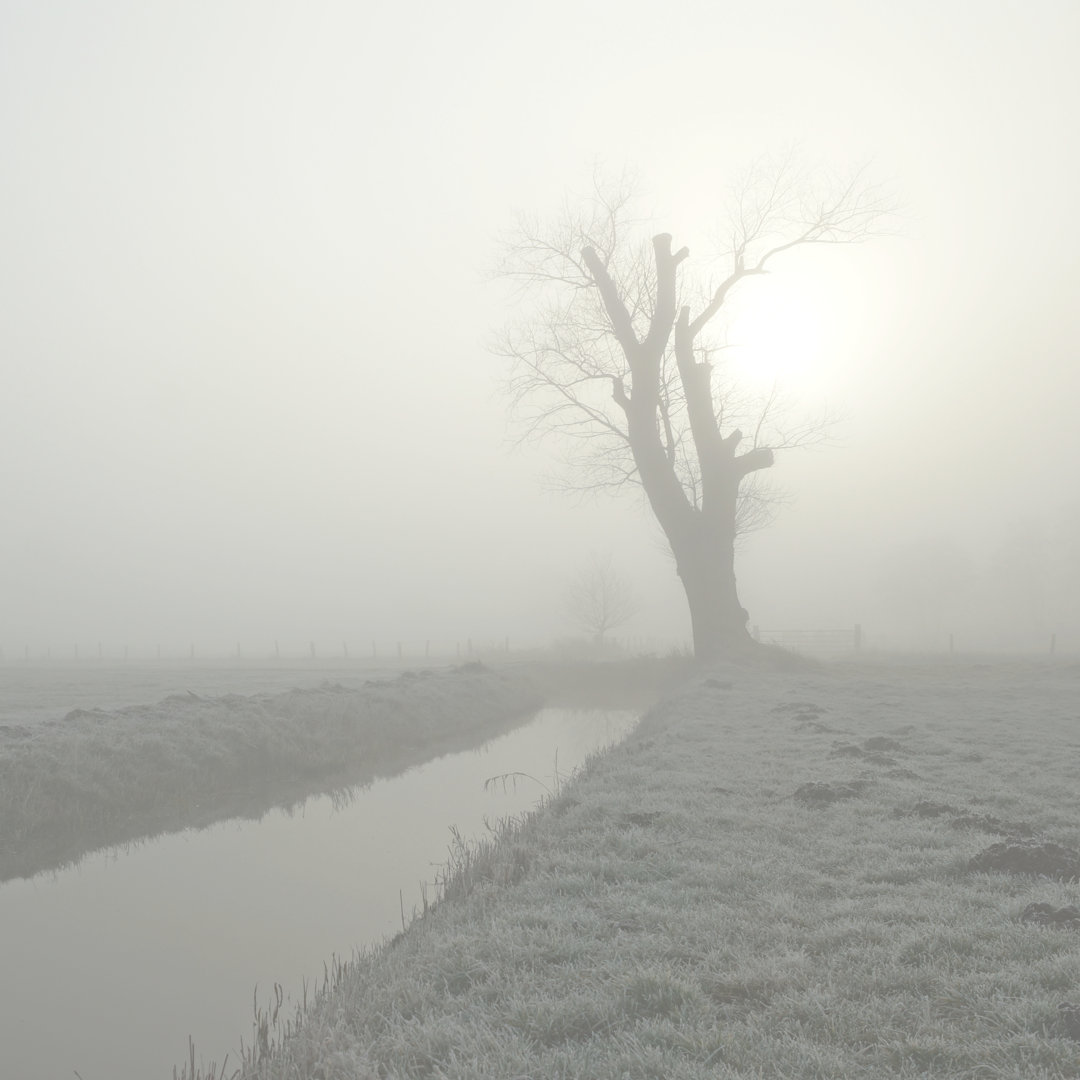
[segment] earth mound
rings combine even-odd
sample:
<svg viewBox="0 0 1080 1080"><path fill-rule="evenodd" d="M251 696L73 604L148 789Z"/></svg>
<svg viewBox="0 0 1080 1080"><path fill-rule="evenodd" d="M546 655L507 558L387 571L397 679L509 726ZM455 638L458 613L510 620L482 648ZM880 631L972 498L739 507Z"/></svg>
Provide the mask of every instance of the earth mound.
<svg viewBox="0 0 1080 1080"><path fill-rule="evenodd" d="M967 870L975 872L991 872L995 871L1046 877L1061 881L1080 881L1080 852L1051 842L1038 843L1028 842L1003 842L992 845L972 858L967 865Z"/></svg>

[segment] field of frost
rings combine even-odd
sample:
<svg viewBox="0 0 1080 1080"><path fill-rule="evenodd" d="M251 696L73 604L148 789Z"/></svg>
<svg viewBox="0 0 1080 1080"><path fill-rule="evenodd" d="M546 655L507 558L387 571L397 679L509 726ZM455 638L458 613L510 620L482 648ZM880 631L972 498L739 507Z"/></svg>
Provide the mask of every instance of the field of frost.
<svg viewBox="0 0 1080 1080"><path fill-rule="evenodd" d="M396 942L334 967L304 1012L268 1009L257 1016L256 1038L240 1073L247 1078L578 1078L592 1080L705 1080L712 1077L1057 1079L1080 1074L1080 664L952 658L824 665L785 670L732 664L693 678L653 709L625 743L597 759L539 811L481 847L454 852L441 899ZM181 1074L215 1075L214 1065L192 1059Z"/></svg>

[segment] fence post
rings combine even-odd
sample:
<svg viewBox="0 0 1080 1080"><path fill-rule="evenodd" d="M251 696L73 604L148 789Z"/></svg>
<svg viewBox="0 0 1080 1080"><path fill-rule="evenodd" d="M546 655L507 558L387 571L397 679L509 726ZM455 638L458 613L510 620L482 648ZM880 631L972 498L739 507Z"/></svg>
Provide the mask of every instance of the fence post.
<svg viewBox="0 0 1080 1080"><path fill-rule="evenodd" d="M1054 655L1056 651L1056 632L1051 634L1050 642L1050 646L1049 650L1051 655Z"/></svg>
<svg viewBox="0 0 1080 1080"><path fill-rule="evenodd" d="M312 640L311 642L309 642L310 655L313 660L316 656L316 651L315 644Z"/></svg>

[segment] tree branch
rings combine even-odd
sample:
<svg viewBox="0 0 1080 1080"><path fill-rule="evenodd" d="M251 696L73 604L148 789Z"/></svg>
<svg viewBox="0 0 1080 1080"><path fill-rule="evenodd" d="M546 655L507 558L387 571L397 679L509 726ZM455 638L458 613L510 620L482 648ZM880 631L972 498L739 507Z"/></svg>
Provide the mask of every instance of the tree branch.
<svg viewBox="0 0 1080 1080"><path fill-rule="evenodd" d="M674 342L677 365L684 392L688 419L693 439L698 451L699 459L711 455L720 435L712 400L711 369L710 364L697 362L694 357L692 325L689 320L689 308L685 306L680 309L675 327Z"/></svg>
<svg viewBox="0 0 1080 1080"><path fill-rule="evenodd" d="M760 447L751 450L746 453L735 458L735 467L740 477L744 477L752 472L768 468L774 464L774 455L772 449Z"/></svg>
<svg viewBox="0 0 1080 1080"><path fill-rule="evenodd" d="M765 273L764 269L760 267L747 268L742 265L742 256L738 255L736 269L717 289L709 303L697 318L689 326L690 336L693 340L711 319L718 313L731 289L740 281L747 276Z"/></svg>
<svg viewBox="0 0 1080 1080"><path fill-rule="evenodd" d="M586 246L582 253L582 257L598 289L606 311L611 323L613 333L631 364L637 356L639 343L633 329L631 318L624 302L604 263L599 258L594 248Z"/></svg>
<svg viewBox="0 0 1080 1080"><path fill-rule="evenodd" d="M676 271L678 266L690 253L686 246L673 255L671 251L671 234L664 233L654 236L653 243L656 272L655 306L648 333L641 347L646 355L659 357L666 347L671 334L676 310Z"/></svg>

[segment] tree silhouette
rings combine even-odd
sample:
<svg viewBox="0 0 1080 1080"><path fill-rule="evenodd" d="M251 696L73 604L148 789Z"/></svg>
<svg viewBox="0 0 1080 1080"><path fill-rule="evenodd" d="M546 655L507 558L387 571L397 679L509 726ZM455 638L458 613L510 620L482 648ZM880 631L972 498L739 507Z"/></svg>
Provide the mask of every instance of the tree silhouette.
<svg viewBox="0 0 1080 1080"><path fill-rule="evenodd" d="M635 214L632 182L595 183L592 197L579 204L569 203L552 223L524 217L506 241L500 273L518 283L531 303L496 345L511 364L508 392L524 436L563 436L571 465L566 486L595 493L640 484L669 544L688 601L696 657L706 661L753 644L737 589L734 565L736 535L770 519L770 495L757 476L773 465L776 451L821 441L827 424L821 417L794 421L776 390L757 400L733 383L719 362L721 344L710 333L732 293L748 279L764 276L787 251L812 245L853 243L879 233L893 206L860 168L841 181L808 174L790 157L757 161L732 188L722 272L717 280L686 278L689 248L674 249L671 234L660 233L645 241Z"/></svg>

